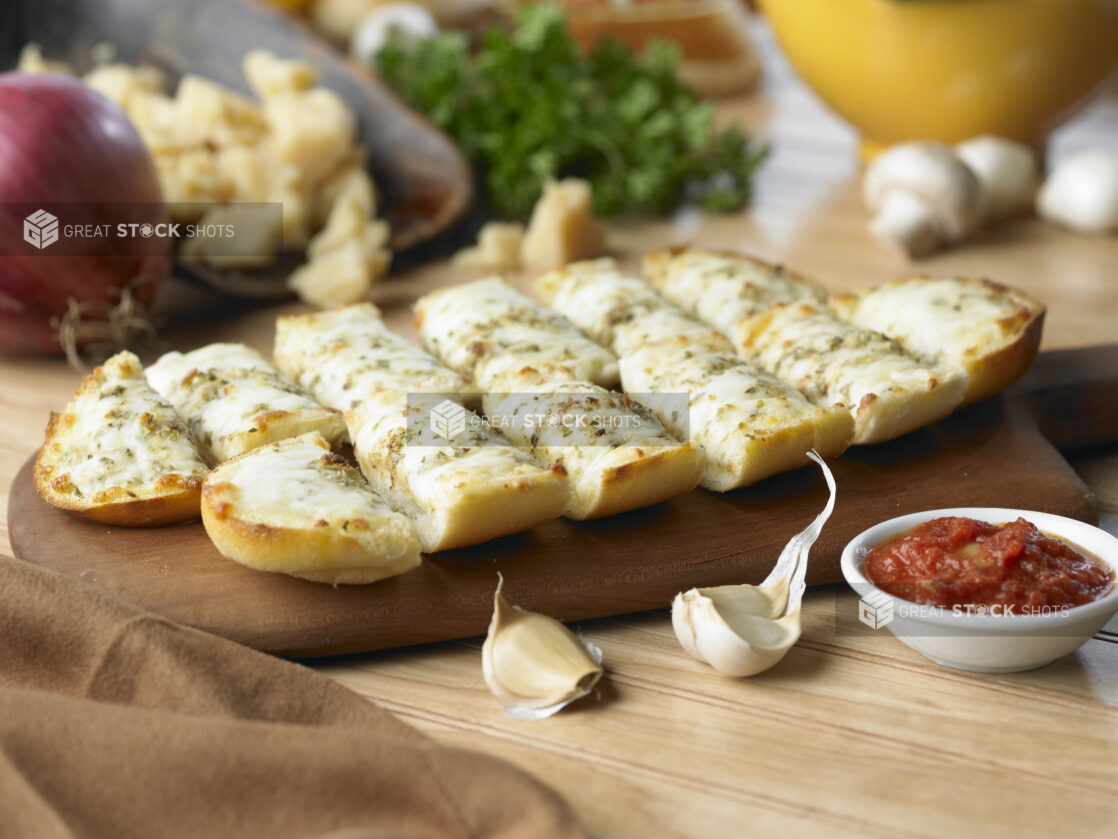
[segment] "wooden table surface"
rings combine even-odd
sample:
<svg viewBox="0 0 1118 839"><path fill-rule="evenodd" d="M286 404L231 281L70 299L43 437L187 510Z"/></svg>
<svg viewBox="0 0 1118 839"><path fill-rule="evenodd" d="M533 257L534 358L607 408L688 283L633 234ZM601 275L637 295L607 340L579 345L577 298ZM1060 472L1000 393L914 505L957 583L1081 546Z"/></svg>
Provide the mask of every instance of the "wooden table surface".
<svg viewBox="0 0 1118 839"><path fill-rule="evenodd" d="M479 639L317 662L313 666L441 740L505 757L553 786L571 802L594 835L611 837L852 836L1113 836L1118 818L1118 620L1073 655L1037 671L1005 676L969 675L933 665L886 633L859 627L853 594L837 587L808 592L803 638L778 667L751 680L728 680L685 656L672 633L667 611L584 623L580 632L603 649L608 672L594 695L548 720L531 723L509 720L483 684ZM1076 236L1029 219L986 234L978 241L912 266L871 240L859 198L855 135L818 104L769 48L762 93L725 106L726 117L739 116L773 147L749 213L709 220L684 215L671 224L612 224L611 245L622 257L681 240L743 248L817 276L834 289L849 289L916 272L988 276L1022 287L1050 305L1044 347L1055 348L1118 341L1118 238ZM6 509L8 487L17 470L39 445L48 411L64 404L78 377L59 361L0 361L0 499ZM168 342L184 348L206 339L243 339L267 348L275 308L250 309L178 288L169 304L180 324L163 332ZM1086 145L1118 146L1118 96L1101 101L1055 136L1056 156ZM1118 452L1118 448L1077 455L1073 463L1098 496L1105 526L1118 533ZM446 265L436 263L380 286L375 298L402 325L411 298L454 277ZM0 524L0 551L9 552L6 524Z"/></svg>

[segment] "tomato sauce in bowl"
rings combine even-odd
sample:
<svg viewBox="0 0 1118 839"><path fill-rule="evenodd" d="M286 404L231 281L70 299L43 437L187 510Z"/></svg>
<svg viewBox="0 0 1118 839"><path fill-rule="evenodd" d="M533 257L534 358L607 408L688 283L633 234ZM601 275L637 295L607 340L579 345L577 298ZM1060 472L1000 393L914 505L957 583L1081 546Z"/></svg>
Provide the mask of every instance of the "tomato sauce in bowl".
<svg viewBox="0 0 1118 839"><path fill-rule="evenodd" d="M1006 614L1027 614L1045 609L1078 606L1101 598L1115 586L1115 572L1106 564L1066 541L1047 535L1023 518L1002 525L961 517L935 518L887 539L867 552L862 572L877 587L894 596L920 604L948 607L963 605L995 607L995 612Z"/></svg>

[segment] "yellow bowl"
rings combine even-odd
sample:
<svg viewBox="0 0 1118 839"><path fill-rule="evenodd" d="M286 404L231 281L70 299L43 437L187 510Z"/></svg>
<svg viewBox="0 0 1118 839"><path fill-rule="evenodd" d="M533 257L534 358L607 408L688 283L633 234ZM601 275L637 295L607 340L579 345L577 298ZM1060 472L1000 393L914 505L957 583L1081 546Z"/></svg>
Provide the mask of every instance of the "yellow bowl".
<svg viewBox="0 0 1118 839"><path fill-rule="evenodd" d="M863 155L870 156L883 147L906 140L926 137L952 143L988 132L1038 146L1051 130L1074 114L1118 67L1118 0L840 0L762 0L763 9L786 55L804 80L835 110L863 133Z"/></svg>

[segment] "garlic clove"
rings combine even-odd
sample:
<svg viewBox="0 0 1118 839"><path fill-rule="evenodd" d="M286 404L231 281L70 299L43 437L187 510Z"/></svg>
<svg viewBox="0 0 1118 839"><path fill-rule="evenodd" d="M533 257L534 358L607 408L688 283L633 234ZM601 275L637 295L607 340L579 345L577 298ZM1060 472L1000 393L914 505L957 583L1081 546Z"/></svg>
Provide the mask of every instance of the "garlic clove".
<svg viewBox="0 0 1118 839"><path fill-rule="evenodd" d="M729 676L750 676L765 671L780 661L801 635L800 613L810 550L834 509L836 486L833 475L821 457L813 450L806 455L821 467L829 492L827 504L811 523L788 542L770 573L760 585L734 585L692 589L677 595L672 603L672 622L676 637L690 656Z"/></svg>
<svg viewBox="0 0 1118 839"><path fill-rule="evenodd" d="M602 652L596 646L579 638L558 620L508 604L502 594L503 578L498 574L498 586L494 598L494 612L482 651L484 678L492 693L498 697L510 717L523 720L538 720L552 715L570 703L588 694L602 675Z"/></svg>
<svg viewBox="0 0 1118 839"><path fill-rule="evenodd" d="M713 588L693 589L678 595L673 602L672 617L677 636L687 652L725 675L741 677L754 675L768 669L780 661L800 636L799 609L776 620L770 602L758 596L756 586L723 586Z"/></svg>

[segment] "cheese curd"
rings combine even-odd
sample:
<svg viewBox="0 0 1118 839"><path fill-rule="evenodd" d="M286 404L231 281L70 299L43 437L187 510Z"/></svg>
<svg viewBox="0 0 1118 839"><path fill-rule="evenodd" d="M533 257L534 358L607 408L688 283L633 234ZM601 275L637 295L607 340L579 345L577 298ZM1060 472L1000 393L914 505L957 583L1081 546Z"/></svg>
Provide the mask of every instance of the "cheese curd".
<svg viewBox="0 0 1118 839"><path fill-rule="evenodd" d="M308 249L309 261L294 272L288 284L307 302L323 307L364 300L374 282L389 271L388 225L376 217L376 191L365 167L365 154L358 144L355 115L337 94L317 85L319 75L312 65L253 50L243 60L244 73L259 102L197 75L183 75L173 96L165 93L165 79L156 69L115 63L97 65L84 79L85 83L123 107L151 152L172 221L206 227L233 225L234 237L192 237L180 256L217 270L257 269L283 254ZM20 71L70 73L68 66L45 61L36 45L28 45L21 58ZM263 220L255 204L282 204L282 211Z"/></svg>

